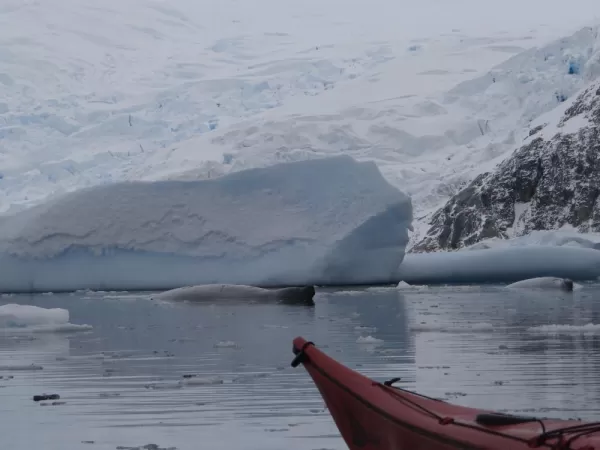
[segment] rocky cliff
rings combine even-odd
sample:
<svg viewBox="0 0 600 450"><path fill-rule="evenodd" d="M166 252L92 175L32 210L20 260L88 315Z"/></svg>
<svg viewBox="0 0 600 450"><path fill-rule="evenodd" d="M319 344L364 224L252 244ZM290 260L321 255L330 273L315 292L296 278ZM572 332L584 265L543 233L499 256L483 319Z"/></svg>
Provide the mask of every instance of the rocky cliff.
<svg viewBox="0 0 600 450"><path fill-rule="evenodd" d="M533 230L547 230L565 227L574 228L582 232L600 231L600 83L596 82L563 105L541 124L533 123L524 144L492 171L480 175L436 212L432 217L427 235L413 247L412 251L452 250L473 244L483 239L494 237L506 238L523 235Z"/></svg>

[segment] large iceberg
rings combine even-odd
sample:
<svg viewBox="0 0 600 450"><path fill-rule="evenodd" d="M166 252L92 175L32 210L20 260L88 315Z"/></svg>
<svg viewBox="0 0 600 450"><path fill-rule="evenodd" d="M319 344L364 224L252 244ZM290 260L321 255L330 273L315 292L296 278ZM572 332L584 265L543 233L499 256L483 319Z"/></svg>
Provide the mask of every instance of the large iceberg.
<svg viewBox="0 0 600 450"><path fill-rule="evenodd" d="M389 184L373 162L359 163L346 155L276 165L265 168L246 170L210 180L192 181L129 182L82 189L0 220L0 292L66 291L80 289L111 290L142 290L169 289L192 284L231 283L270 286L304 284L360 284L392 282L397 279L397 270L404 257L412 215L411 199Z"/></svg>

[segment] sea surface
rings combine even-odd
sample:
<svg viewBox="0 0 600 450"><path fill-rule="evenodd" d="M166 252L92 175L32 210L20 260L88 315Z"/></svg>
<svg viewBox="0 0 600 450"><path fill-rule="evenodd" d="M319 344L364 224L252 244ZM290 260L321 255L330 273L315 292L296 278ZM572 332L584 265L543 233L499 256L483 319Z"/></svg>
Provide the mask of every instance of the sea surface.
<svg viewBox="0 0 600 450"><path fill-rule="evenodd" d="M513 290L500 286L428 287L399 290L392 288L369 288L340 291L318 290L315 308L244 302L173 303L156 301L143 293L86 293L0 297L0 304L14 303L69 309L71 323L92 325L89 331L50 333L0 331L0 447L12 450L131 449L225 450L346 449L317 391L303 368L291 368L293 337L303 336L348 366L378 380L401 377L398 385L459 404L516 412L568 418L600 419L600 285L588 285L573 293ZM34 394L60 394L59 400L33 402ZM13 370L33 364L43 367L38 370Z"/></svg>

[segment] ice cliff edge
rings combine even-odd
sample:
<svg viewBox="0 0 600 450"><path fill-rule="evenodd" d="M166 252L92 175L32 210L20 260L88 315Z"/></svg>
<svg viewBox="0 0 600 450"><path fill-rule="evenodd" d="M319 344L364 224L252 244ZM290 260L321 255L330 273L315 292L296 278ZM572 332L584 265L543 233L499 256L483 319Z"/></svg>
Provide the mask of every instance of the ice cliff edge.
<svg viewBox="0 0 600 450"><path fill-rule="evenodd" d="M338 284L393 282L404 255L413 214L410 198L386 182L374 163L360 163L348 156L336 156L242 171L211 180L190 181L129 182L82 189L0 220L0 292L66 291L80 289L115 290L139 290L166 289L193 284L216 283L238 283L259 285Z"/></svg>

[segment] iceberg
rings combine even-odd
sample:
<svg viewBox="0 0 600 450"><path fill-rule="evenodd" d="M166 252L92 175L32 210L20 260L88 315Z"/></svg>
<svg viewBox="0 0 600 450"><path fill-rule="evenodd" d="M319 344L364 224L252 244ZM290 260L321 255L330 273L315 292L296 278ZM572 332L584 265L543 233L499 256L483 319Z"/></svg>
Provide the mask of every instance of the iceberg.
<svg viewBox="0 0 600 450"><path fill-rule="evenodd" d="M69 311L61 308L44 308L31 305L10 304L0 305L0 333L5 334L10 334L16 332L57 332L86 331L92 328L90 325L78 325L69 323Z"/></svg>
<svg viewBox="0 0 600 450"><path fill-rule="evenodd" d="M237 172L213 179L192 181L170 180L147 182L126 182L88 188L67 194L0 220L0 292L72 291L80 289L103 290L162 290L201 284L242 284L262 286L390 283L397 279L397 270L403 259L412 220L412 207L410 198L387 182L373 162L358 162L347 155L280 164Z"/></svg>
<svg viewBox="0 0 600 450"><path fill-rule="evenodd" d="M573 280L596 280L600 275L600 251L594 249L571 246L535 245L524 245L520 246L508 246L468 251L421 253L407 254L399 269L399 279L410 284L454 284L514 282L537 277L552 277L569 278Z"/></svg>

